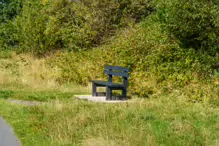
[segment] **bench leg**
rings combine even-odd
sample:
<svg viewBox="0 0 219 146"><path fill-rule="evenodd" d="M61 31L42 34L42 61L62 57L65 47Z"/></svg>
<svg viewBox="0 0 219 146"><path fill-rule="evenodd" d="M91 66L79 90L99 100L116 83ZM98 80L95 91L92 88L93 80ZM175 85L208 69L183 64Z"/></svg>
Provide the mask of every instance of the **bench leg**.
<svg viewBox="0 0 219 146"><path fill-rule="evenodd" d="M127 98L127 89L122 89L122 98L125 99Z"/></svg>
<svg viewBox="0 0 219 146"><path fill-rule="evenodd" d="M96 84L92 83L92 96L97 96L96 89L96 87L97 89Z"/></svg>
<svg viewBox="0 0 219 146"><path fill-rule="evenodd" d="M112 98L112 89L110 87L106 87L106 100L111 100Z"/></svg>

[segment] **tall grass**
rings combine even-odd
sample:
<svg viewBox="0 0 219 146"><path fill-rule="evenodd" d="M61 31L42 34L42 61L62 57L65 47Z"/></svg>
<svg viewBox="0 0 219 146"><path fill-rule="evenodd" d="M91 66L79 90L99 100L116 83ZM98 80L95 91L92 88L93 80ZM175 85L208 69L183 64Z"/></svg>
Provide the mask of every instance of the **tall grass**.
<svg viewBox="0 0 219 146"><path fill-rule="evenodd" d="M118 33L118 35L112 39L109 43L85 52L64 52L66 53L59 52L49 59L49 64L52 66L56 66L61 70L58 79L62 82L74 82L85 85L92 79L106 79L103 73L103 68L105 64L114 65L125 66L131 69L129 81L129 93L132 95L136 95L140 97L148 97L172 93L173 90L180 90L180 93L185 94L189 93L189 92L198 98L203 98L206 96L218 98L218 92L217 83L218 77L213 73L212 64L218 60L218 56L213 57L205 52L197 51L193 48L185 49L181 47L178 40L170 37L166 31L163 31L160 23L154 22L154 17L149 17L149 18L137 25L124 29ZM200 87L204 90L199 91Z"/></svg>
<svg viewBox="0 0 219 146"><path fill-rule="evenodd" d="M29 55L18 55L13 53L10 57L0 59L1 63L0 73L1 77L0 88L0 115L7 120L14 129L18 137L24 146L35 145L77 145L94 146L98 145L102 146L121 145L190 145L218 145L219 138L218 131L219 109L218 88L211 88L219 83L217 76L213 85L207 83L197 82L191 83L183 88L172 88L171 92L164 92L167 94L154 94L153 98L141 99L132 99L129 103L113 104L90 103L86 101L82 101L72 98L75 94L90 93L90 87L84 87L67 84L60 84L57 82L60 72L53 66L47 66L45 58L39 59L33 57ZM34 100L43 101L41 105L33 107L18 105L6 101L7 98L26 100ZM85 63L89 68L89 61Z"/></svg>
<svg viewBox="0 0 219 146"><path fill-rule="evenodd" d="M12 52L11 51L11 55L8 54L9 57L4 57L0 59L0 85L1 89L20 90L23 88L30 90L38 90L36 91L45 90L53 90L67 92L72 92L85 93L90 91L90 85L85 87L78 85L70 83L68 84L59 84L58 80L57 79L59 75L59 69L55 67L49 67L46 63L46 58L41 58L41 59L33 57L32 55L27 54L23 54L17 55L16 53Z"/></svg>
<svg viewBox="0 0 219 146"><path fill-rule="evenodd" d="M91 146L104 145L108 146L117 145L168 145L218 145L219 135L218 136L219 129L218 125L219 115L219 110L218 106L213 106L207 102L201 103L194 103L188 102L184 96L175 96L174 94L170 96L163 96L158 98L144 99L138 99L131 101L133 102L118 104L110 104L92 103L85 101L80 101L75 99L55 100L42 104L36 107L29 107L11 104L4 101L5 100L0 100L0 113L14 128L23 145L82 145Z"/></svg>

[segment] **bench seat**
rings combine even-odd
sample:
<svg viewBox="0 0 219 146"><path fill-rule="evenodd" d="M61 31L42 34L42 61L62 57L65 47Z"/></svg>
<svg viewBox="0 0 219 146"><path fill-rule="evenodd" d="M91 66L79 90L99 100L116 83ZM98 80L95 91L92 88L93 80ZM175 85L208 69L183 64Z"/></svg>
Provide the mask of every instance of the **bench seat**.
<svg viewBox="0 0 219 146"><path fill-rule="evenodd" d="M122 88L126 87L122 84L118 84L110 82L98 80L92 80L92 82L98 86L102 87L100 86L104 87L107 86L113 88Z"/></svg>

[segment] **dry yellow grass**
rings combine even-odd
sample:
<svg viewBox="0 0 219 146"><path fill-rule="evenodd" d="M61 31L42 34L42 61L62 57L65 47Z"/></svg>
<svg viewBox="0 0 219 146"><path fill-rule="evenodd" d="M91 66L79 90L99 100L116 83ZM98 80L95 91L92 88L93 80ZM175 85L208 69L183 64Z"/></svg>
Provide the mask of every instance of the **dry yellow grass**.
<svg viewBox="0 0 219 146"><path fill-rule="evenodd" d="M66 92L89 92L91 87L91 85L90 85L86 87L71 85L67 86L65 85L61 85L57 82L57 78L59 77L60 72L58 68L54 67L49 67L46 63L46 58L40 58L42 59L35 58L32 56L28 54L17 55L16 53L12 53L12 58L6 59L0 59L0 84L9 84L13 86L13 84L17 84L22 85L35 90L60 90ZM74 88L71 87L73 86Z"/></svg>
<svg viewBox="0 0 219 146"><path fill-rule="evenodd" d="M45 63L45 59L36 59L29 55L19 55L13 54L11 59L1 59L1 65L4 67L1 67L0 72L1 77L0 82L1 84L12 83L18 83L29 86L35 88L43 87L44 88L53 88L57 87L56 77L59 72L56 68L48 68Z"/></svg>

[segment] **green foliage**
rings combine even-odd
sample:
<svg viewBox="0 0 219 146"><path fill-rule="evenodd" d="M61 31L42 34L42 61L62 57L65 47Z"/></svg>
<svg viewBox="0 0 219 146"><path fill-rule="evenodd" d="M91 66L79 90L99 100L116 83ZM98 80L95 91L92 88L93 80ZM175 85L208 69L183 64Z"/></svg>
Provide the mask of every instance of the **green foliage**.
<svg viewBox="0 0 219 146"><path fill-rule="evenodd" d="M41 0L31 1L12 0L14 1L8 1L2 6L8 5L7 11L3 10L4 14L0 13L1 19L5 23L1 25L0 29L3 37L0 40L1 44L6 47L8 45L13 46L17 45L27 52L31 52L37 55L41 55L52 50L67 48L67 49L77 51L83 49L88 49L101 43L106 40L106 38L115 34L116 29L127 26L133 21L138 21L147 16L151 13L153 9L150 0L142 0L137 2L124 0L120 1L111 1L107 0L103 1L99 0L85 0L78 2L71 2L68 0L44 1ZM12 20L9 22L5 20ZM22 5L22 11L20 10Z"/></svg>
<svg viewBox="0 0 219 146"><path fill-rule="evenodd" d="M82 0L78 1L60 0L43 0L29 1L11 0L4 4L8 9L0 12L2 22L0 26L0 47L13 46L14 49L21 48L25 51L33 54L42 56L57 50L71 50L65 54L60 51L52 58L48 61L51 67L56 66L61 70L57 80L61 83L66 82L73 82L85 85L93 78L101 79L106 78L102 72L104 64L127 66L131 68L130 89L130 94L136 94L143 97L156 94L165 93L177 88L183 88L201 80L215 80L216 76L211 66L219 60L218 56L219 32L219 17L218 0L208 1L165 0L161 1L153 0L141 0L137 1L129 0ZM15 11L14 4L19 5L18 10ZM0 3L1 8L4 3ZM114 80L120 81L118 78ZM202 97L202 92L199 97Z"/></svg>
<svg viewBox="0 0 219 146"><path fill-rule="evenodd" d="M4 98L5 99L9 98L13 93L13 91L8 90L6 91L0 91L0 98Z"/></svg>
<svg viewBox="0 0 219 146"><path fill-rule="evenodd" d="M202 0L196 1L198 0L193 0L189 1L185 0L166 0L157 2L157 9L158 13L157 14L159 21L165 24L164 27L169 30L169 33L174 35L178 39L181 41L183 46L187 48L189 47L211 51L215 52L215 48L218 47L219 41L219 8L217 0L212 0L206 1Z"/></svg>
<svg viewBox="0 0 219 146"><path fill-rule="evenodd" d="M48 101L53 99L54 100L59 98L63 99L67 99L72 97L72 93L64 93L53 91L24 91L20 90L16 91L10 90L6 90L2 89L4 90L0 90L0 98L5 98L5 99L9 98L21 100L32 101Z"/></svg>
<svg viewBox="0 0 219 146"><path fill-rule="evenodd" d="M130 20L138 21L150 14L152 10L152 5L150 4L150 0L133 1L125 0L120 1L100 0L83 0L79 2L70 2L66 0L59 1L51 1L48 8L48 12L50 17L47 28L45 32L53 36L53 40L57 41L62 42L63 45L71 50L77 50L90 48L99 44L107 38L107 37L112 36L117 28L120 28L128 25Z"/></svg>
<svg viewBox="0 0 219 146"><path fill-rule="evenodd" d="M132 69L129 81L129 90L131 94L136 94L143 97L156 94L160 92L165 93L177 88L184 87L190 84L199 82L199 80L206 79L210 79L212 75L211 65L219 59L215 58L204 52L197 52L193 49L186 50L180 47L177 40L168 37L168 32L163 32L159 23L155 23L151 18L146 21L141 23L142 24L123 31L112 43L86 52L72 53L59 53L52 59L49 62L51 66L57 66L61 69L61 73L59 81L66 82L72 81L81 84L87 84L90 79L104 79L103 68L105 64L126 66Z"/></svg>
<svg viewBox="0 0 219 146"><path fill-rule="evenodd" d="M20 12L22 8L22 1L24 0L1 0L0 5L0 24L2 23L6 23L10 20L14 19Z"/></svg>
<svg viewBox="0 0 219 146"><path fill-rule="evenodd" d="M16 35L16 29L13 21L16 16L22 11L22 1L24 0L4 0L0 2L0 48L6 48L14 46L18 44L18 41Z"/></svg>
<svg viewBox="0 0 219 146"><path fill-rule="evenodd" d="M45 35L44 32L46 28L46 22L48 18L48 16L44 14L44 6L41 1L42 0L38 0L34 1L25 1L23 5L23 10L21 14L16 18L16 27L18 32L19 40L19 44L22 48L23 50L31 52L34 54L38 55L40 54L41 55L48 50L52 50L52 45L49 40L49 36Z"/></svg>

